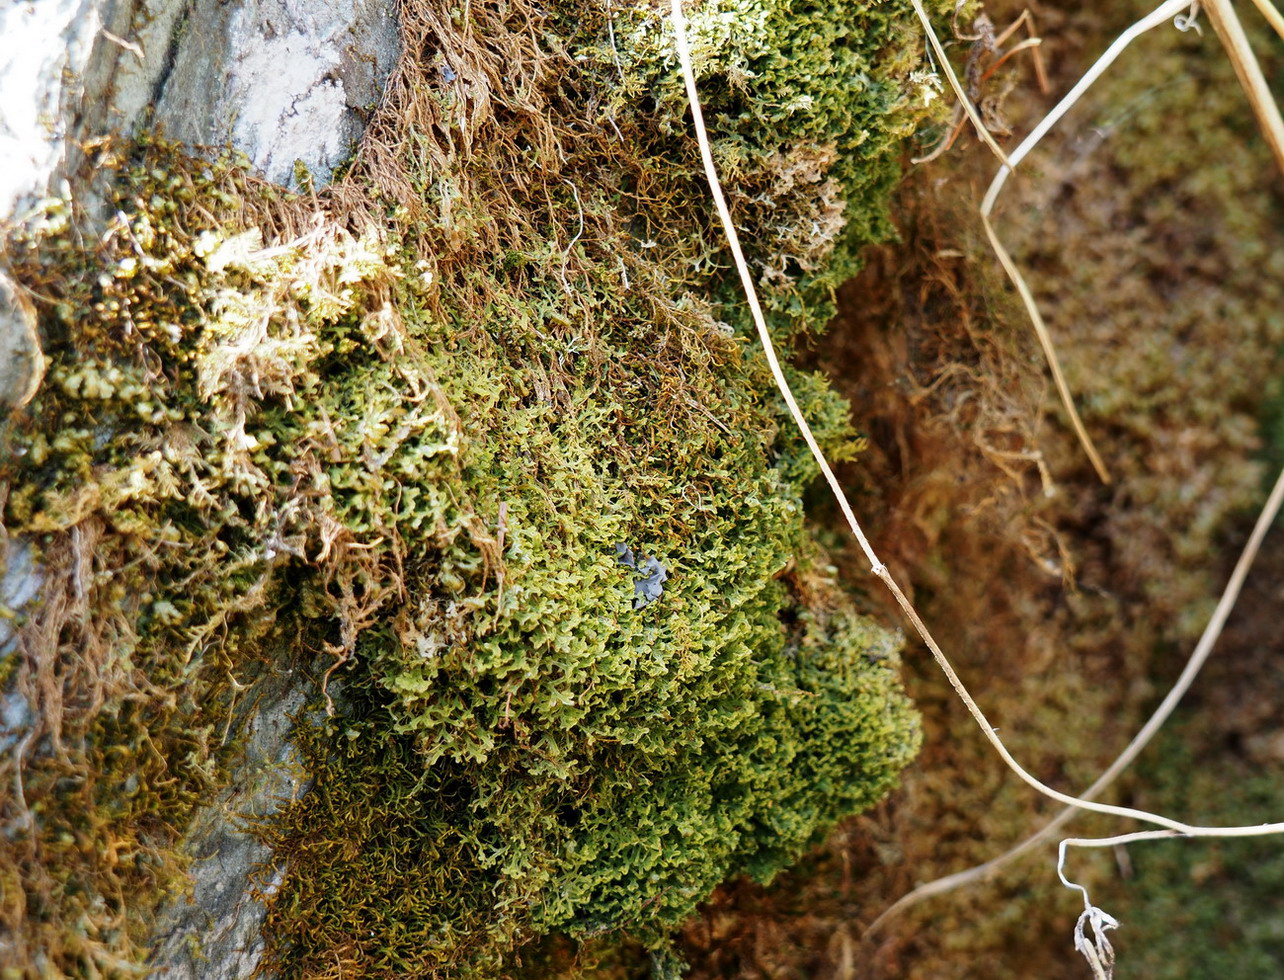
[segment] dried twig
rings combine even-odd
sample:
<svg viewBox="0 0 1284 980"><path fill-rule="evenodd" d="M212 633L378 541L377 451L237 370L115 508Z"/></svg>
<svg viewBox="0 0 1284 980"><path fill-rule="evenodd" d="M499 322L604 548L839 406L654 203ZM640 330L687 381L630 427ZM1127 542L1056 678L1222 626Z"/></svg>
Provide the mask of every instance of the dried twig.
<svg viewBox="0 0 1284 980"><path fill-rule="evenodd" d="M1281 38L1284 39L1284 15L1268 0L1253 0L1259 11Z"/></svg>
<svg viewBox="0 0 1284 980"><path fill-rule="evenodd" d="M972 123L979 137L999 160L1008 165L1007 157L994 139L985 125L978 111L966 93L946 54L939 38L932 26L921 0L912 0L914 9L924 27L927 37L939 63L966 114Z"/></svg>
<svg viewBox="0 0 1284 980"><path fill-rule="evenodd" d="M1284 124L1279 107L1266 81L1230 0L1203 0L1208 17L1221 41L1250 102L1263 136L1270 148L1282 173L1284 173ZM1284 23L1277 22L1281 15L1265 0L1256 0L1264 15L1270 9L1268 19L1284 38Z"/></svg>
<svg viewBox="0 0 1284 980"><path fill-rule="evenodd" d="M1009 175L1136 38L1172 18L1191 5L1189 0L1169 0L1125 30L1057 105L1050 111L1012 153L1005 167L996 174L983 200L980 212L987 236L1007 274L1021 297L1047 359L1057 389L1077 436L1102 482L1111 483L1109 474L1076 410L1068 384L1061 370L1051 336L1029 287L1016 264L1002 243L991 220L994 207Z"/></svg>
<svg viewBox="0 0 1284 980"><path fill-rule="evenodd" d="M1118 921L1093 904L1085 887L1069 879L1064 873L1068 847L1096 848L1113 847L1145 841L1178 837L1196 837L1237 838L1272 835L1284 832L1284 824L1262 824L1264 825L1229 828L1202 828L1196 833L1180 833L1170 830L1145 831L1100 838L1074 838L1062 840L1058 848L1057 875L1064 886L1081 893L1085 907L1074 929L1074 947L1084 956L1093 972L1095 980L1110 980L1113 976L1114 952L1105 934L1107 930L1117 928ZM1090 940L1085 934L1085 924L1091 928L1093 935Z"/></svg>
<svg viewBox="0 0 1284 980"><path fill-rule="evenodd" d="M914 7L955 93L977 132L1004 165L993 181L981 209L981 216L988 238L1001 264L1024 304L1049 365L1057 390L1075 433L1101 480L1110 484L1110 475L1079 415L1048 330L1033 295L1020 270L998 237L990 219L994 203L1008 176L1023 158L1137 34L1154 26L1171 16L1167 11L1171 7L1174 13L1189 5L1187 0L1170 0L1159 9L1166 12L1153 23L1147 23L1157 15L1145 19L1146 27L1135 25L1118 40L1018 148L1011 158L1005 155L995 142L944 56L944 51L920 0L913 0Z"/></svg>
<svg viewBox="0 0 1284 980"><path fill-rule="evenodd" d="M1110 785L1135 759L1165 723L1189 689L1211 653L1236 603L1253 562L1267 533L1278 515L1284 500L1284 471L1281 471L1245 545L1212 615L1180 676L1144 725L1109 767L1079 797L1083 799L1094 799ZM1079 812L1074 808L1066 808L1042 828L1009 850L985 863L927 883L914 889L883 911L868 927L866 935L873 934L894 917L927 899L989 878L1021 856L1050 839Z"/></svg>

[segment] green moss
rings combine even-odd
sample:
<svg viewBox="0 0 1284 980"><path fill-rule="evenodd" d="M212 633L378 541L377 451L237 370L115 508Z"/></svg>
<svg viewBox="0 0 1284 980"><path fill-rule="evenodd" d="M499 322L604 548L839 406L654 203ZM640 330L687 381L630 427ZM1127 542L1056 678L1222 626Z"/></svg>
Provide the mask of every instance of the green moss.
<svg viewBox="0 0 1284 980"><path fill-rule="evenodd" d="M855 612L806 526L800 500L816 469L791 428L757 347L720 321L741 319L655 18L643 9L617 10L619 49L606 45L605 11L511 5L444 20L413 5L404 10L407 49L425 53L376 118L364 154L328 199L329 218L312 222L309 202L260 184L233 162L199 163L159 140L99 149L114 217L104 232L55 210L11 246L16 272L40 298L51 368L42 394L7 429L5 528L38 542L53 576L30 636L43 640L30 670L63 671L70 753L39 749L25 767L31 816L0 864L28 898L10 923L64 975L116 972L141 953L149 909L177 874L176 833L221 778L222 745L244 680L285 660L311 665L329 713L297 732L315 787L263 831L289 869L269 908L268 963L282 977L478 974L516 968L523 945L540 936L628 938L662 958L666 932L729 875L769 880L840 817L877 801L917 748L917 723L898 685L895 638ZM780 331L819 328L831 286L852 268L856 246L888 231L883 210L900 139L922 114L917 46L905 8L713 3L693 14L718 145ZM822 442L839 458L859 447L844 405L821 378L795 371L798 392ZM667 570L661 595L639 600L641 572L619 560L621 545ZM97 845L124 840L142 868L124 875Z"/></svg>
<svg viewBox="0 0 1284 980"><path fill-rule="evenodd" d="M234 326L230 289L246 287L240 299L253 300L252 284L238 271L218 275L195 253L187 219L194 201L225 207L247 200L251 191L232 164L195 165L164 144L142 144L131 159L104 160L119 171L114 202L121 211L99 241L87 240L59 204L49 209L31 237L12 241L10 257L25 283L41 293L50 367L43 390L27 412L10 418L3 431L4 528L36 549L42 569L41 603L23 611L22 634L6 695L24 700L30 715L11 736L23 747L13 758L22 771L5 773L23 792L3 799L6 832L0 856L7 900L2 914L21 976L114 976L129 972L145 952L150 909L181 884L184 860L173 844L196 806L220 784L237 689L277 655L290 659L289 610L294 592L267 546L295 503L244 453L235 424L239 401L230 391L208 392L203 383Z"/></svg>
<svg viewBox="0 0 1284 980"><path fill-rule="evenodd" d="M1093 897L1122 922L1115 945L1129 964L1142 975L1159 978L1209 977L1248 978L1277 975L1284 967L1284 855L1263 837L1237 840L1162 841L1129 848L1130 874ZM1284 804L1278 758L1231 757L1202 729L1218 727L1199 717L1164 734L1154 751L1155 760L1136 779L1147 806L1157 805L1203 826L1237 826L1272 820Z"/></svg>
<svg viewBox="0 0 1284 980"><path fill-rule="evenodd" d="M859 2L837 8L832 4L767 0L718 0L692 9L689 29L698 84L714 142L718 169L732 196L737 222L770 295L768 304L781 322L821 327L833 314L829 292L856 272L859 247L893 235L886 204L902 170L901 147L936 101L938 80L925 67L918 41L919 30L907 4ZM660 107L664 132L686 132L686 95L677 68L665 11L630 8L617 32L623 46L624 71L614 101L624 106L640 95L650 95ZM730 307L741 306L737 283L725 296Z"/></svg>

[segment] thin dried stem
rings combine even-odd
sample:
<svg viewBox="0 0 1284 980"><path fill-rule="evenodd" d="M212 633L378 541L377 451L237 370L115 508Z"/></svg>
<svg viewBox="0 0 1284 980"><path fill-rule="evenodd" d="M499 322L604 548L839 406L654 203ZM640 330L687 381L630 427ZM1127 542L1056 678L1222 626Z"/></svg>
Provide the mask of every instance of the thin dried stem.
<svg viewBox="0 0 1284 980"><path fill-rule="evenodd" d="M1135 759L1165 723L1188 691L1213 650L1236 603L1248 574L1264 539L1284 503L1284 471L1281 472L1260 513L1212 615L1180 676L1161 703L1126 747L1093 784L1080 794L1080 799L1093 799L1106 789ZM1076 808L1066 808L1045 826L1009 850L985 863L919 886L885 909L866 930L866 935L871 935L896 916L932 897L991 878L1022 855L1049 840L1079 812Z"/></svg>
<svg viewBox="0 0 1284 980"><path fill-rule="evenodd" d="M1284 124L1279 107L1264 77L1258 62L1230 0L1203 0L1208 17L1221 41L1250 102L1263 136L1268 144L1283 175L1284 173ZM1269 7L1275 19L1268 18L1284 38L1284 32L1277 20L1280 15L1264 0L1257 1L1264 14Z"/></svg>
<svg viewBox="0 0 1284 980"><path fill-rule="evenodd" d="M1093 905L1086 887L1071 880L1064 874L1068 847L1096 848L1117 847L1132 843L1177 837L1196 837L1237 838L1272 835L1284 833L1284 822L1232 828L1204 829L1197 833L1181 834L1171 830L1145 831L1100 838L1073 838L1061 840L1058 847L1057 875L1064 886L1081 894L1085 908L1074 929L1074 947L1086 958L1096 980L1113 980L1114 952L1106 935L1107 931L1118 927L1119 923L1114 917ZM1085 924L1093 931L1091 940L1085 933Z"/></svg>
<svg viewBox="0 0 1284 980"><path fill-rule="evenodd" d="M1281 38L1284 39L1284 15L1268 0L1253 0L1259 11Z"/></svg>
<svg viewBox="0 0 1284 980"><path fill-rule="evenodd" d="M1191 7L1189 0L1168 0L1124 32L1011 155L995 177L982 204L981 215L987 236L1009 278L1017 290L1027 311L1049 364L1057 390L1078 438L1103 482L1111 482L1104 464L1079 416L1046 325L1031 291L1018 267L1001 242L991 220L993 208L1008 176L1134 39ZM1229 0L1205 0L1209 16L1223 43L1248 96L1263 133L1284 173L1284 121ZM1273 25L1279 30L1284 23L1268 0L1255 0ZM1183 30L1191 25L1192 19L1186 16L1179 25Z"/></svg>
<svg viewBox="0 0 1284 980"><path fill-rule="evenodd" d="M1050 92L1050 84L1039 49L1042 39L1035 24L1033 14L1027 7L1018 18L1006 29L996 37L996 45L1003 45L1020 27L1025 26L1028 36L1027 41L1023 42L1013 49L1000 60L1005 60L1009 55L1022 48L1031 47L1034 52L1033 59L1037 83L1041 92L1046 95ZM995 70L993 65L990 71Z"/></svg>
<svg viewBox="0 0 1284 980"><path fill-rule="evenodd" d="M1112 483L1112 478L1076 408L1071 390L1062 370L1052 338L1031 290L1019 268L1001 241L991 220L989 211L983 208L981 212L982 223L991 246L1004 270L1022 300L1048 364L1055 386L1073 429L1100 480L1107 485Z"/></svg>
<svg viewBox="0 0 1284 980"><path fill-rule="evenodd" d="M1077 437L1100 479L1107 484L1112 482L1108 471L1077 411L1069 385L1065 378L1050 334L1033 294L1019 268L1001 241L991 220L994 207L1009 175L1118 57L1136 38L1189 8L1190 0L1168 0L1155 10L1125 30L1057 105L1048 113L1008 158L1007 165L996 174L983 201L980 211L986 234L1007 275L1022 300L1049 365L1057 391Z"/></svg>
<svg viewBox="0 0 1284 980"><path fill-rule="evenodd" d="M952 66L920 0L912 0L914 9L924 29L930 44L951 87L981 140L989 147L991 151L1006 167L1010 165L1007 157L989 132L978 111L965 91Z"/></svg>
<svg viewBox="0 0 1284 980"><path fill-rule="evenodd" d="M1039 37L1031 37L1015 45L1003 54L981 74L979 81L982 85L986 82L1013 57L1024 50L1034 50L1036 55L1044 40Z"/></svg>
<svg viewBox="0 0 1284 980"><path fill-rule="evenodd" d="M958 79L920 0L911 1L952 89L979 136L1003 164L980 211L988 239L1008 277L1016 289L1026 309L1045 355L1059 395L1077 437L1100 479L1109 485L1111 477L1079 415L1049 332L1025 278L999 238L991 222L991 213L999 191L1020 161L1131 41L1137 35L1160 23L1189 5L1188 0L1169 0L1156 11L1124 33L1097 63L1021 145L1010 159L996 143Z"/></svg>

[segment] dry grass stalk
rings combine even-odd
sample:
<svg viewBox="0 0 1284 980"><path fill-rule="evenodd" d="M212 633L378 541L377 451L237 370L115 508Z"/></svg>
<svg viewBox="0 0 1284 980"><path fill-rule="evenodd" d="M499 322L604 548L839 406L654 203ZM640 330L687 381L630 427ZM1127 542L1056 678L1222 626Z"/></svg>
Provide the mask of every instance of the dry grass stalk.
<svg viewBox="0 0 1284 980"><path fill-rule="evenodd" d="M999 238L991 222L991 213L999 191L1020 160L1073 104L1096 77L1091 71L1049 115L1037 130L1019 146L1012 159L1000 149L953 71L920 0L914 0L914 7L954 92L980 137L1003 164L981 208L981 216L989 241L1006 273L1022 300L1043 350L1061 400L1078 439L1101 480L1109 485L1112 478L1079 415L1049 332L1025 278ZM1118 55L1112 47L1094 69L1098 74ZM1179 0L1170 0L1161 10L1171 6L1178 10L1187 5ZM1116 41L1120 51L1127 45Z"/></svg>
<svg viewBox="0 0 1284 980"><path fill-rule="evenodd" d="M1284 824L1262 824L1264 825L1217 829L1204 827L1202 833L1184 834L1169 830L1152 830L1099 838L1072 838L1061 840L1058 849L1057 875L1064 886L1081 893L1084 903L1084 911L1080 916L1074 931L1074 947L1085 957L1097 980L1113 980L1114 951L1105 935L1106 930L1118 927L1118 921L1093 904L1086 888L1065 876L1065 867L1068 847L1095 848L1121 847L1131 843L1185 836L1217 837L1221 838L1263 836L1284 833ZM1084 934L1084 923L1091 925L1094 936L1090 941Z"/></svg>
<svg viewBox="0 0 1284 980"><path fill-rule="evenodd" d="M1106 484L1112 480L1074 405L1073 397L1063 373L1050 334L1033 295L1018 266L1003 245L992 222L992 211L1008 176L1125 49L1142 34L1176 16L1179 29L1189 29L1198 5L1185 0L1168 0L1125 31L1007 159L999 152L951 70L946 70L952 86L980 135L1005 164L995 177L983 201L981 215L986 234L1005 271L1020 296L1046 356L1057 390L1075 431L1096 472ZM1237 16L1229 0L1206 0L1206 9L1247 94L1263 134L1284 173L1284 122ZM1284 38L1284 19L1268 0L1254 0L1268 21ZM919 1L915 0L915 8L939 57L944 59L940 43ZM1181 17L1183 8L1191 12Z"/></svg>
<svg viewBox="0 0 1284 980"><path fill-rule="evenodd" d="M992 221L993 209L1009 175L1136 38L1179 14L1190 5L1188 0L1169 0L1125 30L1070 91L1041 121L1016 149L995 176L982 202L980 213L987 236L1005 271L1021 298L1046 357L1059 395L1078 438L1101 480L1109 485L1111 477L1076 409L1071 391L1062 371L1051 336L1033 294L1019 268L1002 243Z"/></svg>
<svg viewBox="0 0 1284 980"><path fill-rule="evenodd" d="M1284 39L1284 16L1279 11L1271 2L1271 0L1254 0L1255 4L1263 16L1274 30Z"/></svg>
<svg viewBox="0 0 1284 980"><path fill-rule="evenodd" d="M914 9L926 31L927 37L938 62L965 113L973 125L978 135L996 157L1006 165L1009 165L1007 157L992 135L982 119L979 112L967 95L948 57L938 36L932 26L921 0L912 0Z"/></svg>
<svg viewBox="0 0 1284 980"><path fill-rule="evenodd" d="M1263 541L1284 503L1284 475L1282 471L1259 514L1252 532L1239 557L1214 611L1180 676L1144 725L1107 769L1079 796L1083 799L1095 799L1130 765L1166 722L1190 688L1212 652L1235 605ZM1063 810L1045 826L1009 850L985 863L919 886L888 907L868 927L866 935L872 935L894 917L930 898L989 879L1018 858L1051 838L1079 812L1072 807Z"/></svg>
<svg viewBox="0 0 1284 980"><path fill-rule="evenodd" d="M1282 174L1284 174L1284 124L1279 107L1263 75L1261 68L1230 0L1203 0L1208 17L1219 37L1247 96L1264 138L1271 149ZM1284 21L1267 0L1257 0L1259 7L1284 38Z"/></svg>
<svg viewBox="0 0 1284 980"><path fill-rule="evenodd" d="M1204 837L1245 837L1284 833L1284 822L1240 827L1200 827L1130 807L1115 806L1065 794L1043 783L1020 765L999 738L993 726L967 690L937 642L871 546L839 482L801 412L776 355L754 283L719 181L701 108L687 37L681 0L672 0L672 19L679 58L707 181L741 281L772 376L874 574L884 582L992 747L1015 774L1035 790L1072 808L1138 820L1164 829L1125 836L1130 840L1177 836ZM982 214L987 219L1007 175L1135 38L1188 7L1188 0L1169 0L1126 31L1014 153L992 183ZM1084 917L1076 928L1076 945L1088 958L1098 976L1105 978L1111 976L1112 954L1103 932L1114 921L1088 904L1085 891L1086 915L1097 928L1095 942L1082 941ZM1076 846L1104 846L1098 841L1062 842L1061 854L1071 842ZM1142 731L1148 741L1162 723L1162 718ZM1068 887L1078 887L1061 876ZM1279 490L1284 495L1284 475ZM1226 603L1226 614L1234 601Z"/></svg>

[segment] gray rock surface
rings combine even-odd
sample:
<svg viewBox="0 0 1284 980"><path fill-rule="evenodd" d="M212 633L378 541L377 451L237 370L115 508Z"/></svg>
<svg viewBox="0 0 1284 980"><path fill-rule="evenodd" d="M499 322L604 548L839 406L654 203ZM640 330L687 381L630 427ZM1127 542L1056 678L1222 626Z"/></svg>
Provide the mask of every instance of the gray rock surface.
<svg viewBox="0 0 1284 980"><path fill-rule="evenodd" d="M77 146L106 132L127 132L147 121L189 144L240 149L269 179L292 186L304 169L319 188L351 154L400 52L393 3L377 0L5 0L0 11L0 219L18 218L49 191L76 194L82 158ZM14 294L0 282L0 409L25 402L41 379L43 364L35 333Z"/></svg>
<svg viewBox="0 0 1284 980"><path fill-rule="evenodd" d="M377 101L400 50L393 5L383 0L48 0L0 4L0 88L5 94L0 130L0 214L8 217L45 193L58 174L74 170L74 142L112 131L129 131L149 117L172 136L196 145L231 146L245 153L271 180L293 183L298 160L320 186L349 155L362 132L368 109Z"/></svg>
<svg viewBox="0 0 1284 980"><path fill-rule="evenodd" d="M33 559L30 545L25 541L6 536L0 538L0 659L17 654L17 626L20 621L21 610L34 601L38 594L42 579L40 570ZM0 753L9 752L29 729L31 718L30 706L21 691L0 689Z"/></svg>
<svg viewBox="0 0 1284 980"><path fill-rule="evenodd" d="M252 975L263 952L261 929L266 910L261 897L280 885L280 869L266 881L256 882L255 876L271 866L271 850L246 829L249 822L272 816L284 802L306 793L310 784L289 738L294 714L302 709L312 688L302 676L287 675L263 680L250 691L255 705L241 723L243 754L235 768L233 781L215 803L203 809L187 832L186 847L193 858L190 893L160 912L151 976L168 980L238 980Z"/></svg>
<svg viewBox="0 0 1284 980"><path fill-rule="evenodd" d="M350 0L346 3L287 0L196 0L179 6L170 0L143 0L137 36L142 56L119 56L111 101L124 118L138 118L149 104L155 106L155 120L171 136L192 144L230 145L243 152L270 180L289 185L295 182L297 161L305 167L318 187L328 181L334 169L349 157L364 128L367 112L377 101L400 50L392 4L378 0Z"/></svg>
<svg viewBox="0 0 1284 980"><path fill-rule="evenodd" d="M0 112L0 207L0 217L8 217L34 197L44 195L57 168L63 163L80 95L79 78L86 67L103 26L103 14L114 5L111 0L42 0L35 2L0 3L0 90L4 96Z"/></svg>
<svg viewBox="0 0 1284 980"><path fill-rule="evenodd" d="M189 144L237 148L270 179L292 186L304 168L317 188L350 156L399 54L398 29L389 0L6 0L0 14L0 219L20 218L54 187L57 195L85 196L83 142L107 132L129 132L141 124L154 124ZM191 893L161 911L151 975L179 980L232 980L250 976L262 954L263 886L252 874L272 866L270 850L244 830L246 820L269 816L285 800L305 792L308 785L289 739L292 718L312 690L301 674L265 679L248 692L237 726L246 747L224 795L200 813L186 834L185 846L194 857ZM17 290L0 274L0 425L12 407L28 401L43 375L44 363L31 311ZM0 536L0 657L14 653L14 630L25 607L38 600L42 573L25 542ZM0 733L17 739L30 712L19 694L0 690Z"/></svg>

